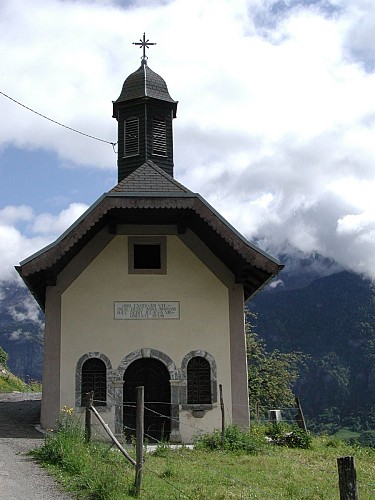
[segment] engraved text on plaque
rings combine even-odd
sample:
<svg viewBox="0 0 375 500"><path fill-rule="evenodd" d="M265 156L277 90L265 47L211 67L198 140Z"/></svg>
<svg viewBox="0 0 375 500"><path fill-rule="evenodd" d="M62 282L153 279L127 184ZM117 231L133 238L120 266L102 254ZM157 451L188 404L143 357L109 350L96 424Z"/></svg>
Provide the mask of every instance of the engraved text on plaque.
<svg viewBox="0 0 375 500"><path fill-rule="evenodd" d="M161 319L179 319L180 315L180 305L178 301L168 302L114 302L114 319L119 320L138 320Z"/></svg>

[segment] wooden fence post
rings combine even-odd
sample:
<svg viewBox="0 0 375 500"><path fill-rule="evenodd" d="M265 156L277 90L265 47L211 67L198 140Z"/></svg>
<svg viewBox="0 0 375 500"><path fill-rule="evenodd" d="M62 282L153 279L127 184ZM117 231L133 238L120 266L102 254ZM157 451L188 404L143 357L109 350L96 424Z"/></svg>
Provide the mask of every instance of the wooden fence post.
<svg viewBox="0 0 375 500"><path fill-rule="evenodd" d="M222 448L224 448L225 436L225 419L224 404L223 399L222 384L219 384L220 403L221 413L222 424L221 439Z"/></svg>
<svg viewBox="0 0 375 500"><path fill-rule="evenodd" d="M95 391L92 391L86 394L86 403L85 424L85 442L88 443L91 441L91 413L90 409L93 404L94 392Z"/></svg>
<svg viewBox="0 0 375 500"><path fill-rule="evenodd" d="M350 457L343 457L337 458L338 472L339 476L339 480L340 500L358 500L358 494L356 478L356 472L354 462L354 457L348 456Z"/></svg>
<svg viewBox="0 0 375 500"><path fill-rule="evenodd" d="M144 386L136 387L136 460L135 483L135 492L137 497L140 496L141 490L142 480L143 458L144 430Z"/></svg>
<svg viewBox="0 0 375 500"><path fill-rule="evenodd" d="M307 432L307 429L303 413L299 398L297 397L295 397L296 406L298 411L297 413L296 420L299 427L306 432Z"/></svg>

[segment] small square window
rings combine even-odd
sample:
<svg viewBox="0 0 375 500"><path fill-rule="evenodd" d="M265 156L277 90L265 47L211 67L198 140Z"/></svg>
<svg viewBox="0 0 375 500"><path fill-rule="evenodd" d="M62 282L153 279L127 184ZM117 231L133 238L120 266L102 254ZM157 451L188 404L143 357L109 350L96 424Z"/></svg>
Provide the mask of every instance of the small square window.
<svg viewBox="0 0 375 500"><path fill-rule="evenodd" d="M134 244L134 269L161 269L161 249L160 245L156 244Z"/></svg>
<svg viewBox="0 0 375 500"><path fill-rule="evenodd" d="M129 237L129 274L166 274L166 244L165 237Z"/></svg>

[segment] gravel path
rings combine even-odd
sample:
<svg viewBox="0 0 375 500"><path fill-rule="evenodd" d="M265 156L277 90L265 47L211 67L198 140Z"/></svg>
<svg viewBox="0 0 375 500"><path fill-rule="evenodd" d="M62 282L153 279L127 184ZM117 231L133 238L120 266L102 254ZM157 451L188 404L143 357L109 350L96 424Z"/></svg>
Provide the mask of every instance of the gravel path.
<svg viewBox="0 0 375 500"><path fill-rule="evenodd" d="M58 484L30 457L26 455L29 450L42 445L44 436L33 427L39 423L41 393L14 393L10 394L0 394L0 500L53 500L68 500L74 497L63 492Z"/></svg>

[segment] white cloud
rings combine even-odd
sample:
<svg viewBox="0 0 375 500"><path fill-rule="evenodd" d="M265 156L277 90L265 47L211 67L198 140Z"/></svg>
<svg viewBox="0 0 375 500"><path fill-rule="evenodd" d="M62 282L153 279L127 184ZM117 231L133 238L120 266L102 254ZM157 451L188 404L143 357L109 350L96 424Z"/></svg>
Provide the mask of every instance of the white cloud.
<svg viewBox="0 0 375 500"><path fill-rule="evenodd" d="M30 331L25 331L21 329L17 329L10 333L9 338L9 340L14 341L22 340L25 341L30 341L35 342L35 333L29 332Z"/></svg>
<svg viewBox="0 0 375 500"><path fill-rule="evenodd" d="M29 229L34 233L39 234L53 234L58 235L63 232L80 216L87 210L88 206L81 203L71 203L67 209L61 211L57 216L47 213L37 215Z"/></svg>
<svg viewBox="0 0 375 500"><path fill-rule="evenodd" d="M344 216L344 217L338 220L337 228L337 232L343 234L351 234L349 233L362 234L368 232L366 231L372 232L375 228L375 214L368 212L363 212L363 213L355 215L352 214Z"/></svg>
<svg viewBox="0 0 375 500"><path fill-rule="evenodd" d="M65 230L86 210L87 206L80 204L72 204L55 217L50 214L42 214L38 215L34 214L31 208L23 206L17 207L6 207L0 211L0 253L1 257L0 276L0 282L10 280L12 281L17 279L17 274L14 268L19 262L38 251L50 243L55 239ZM26 219L32 230L32 236L28 236L26 231L22 231L16 227L16 223Z"/></svg>
<svg viewBox="0 0 375 500"><path fill-rule="evenodd" d="M375 3L371 0L323 0L314 2L263 0L182 0L151 2L37 0L31 3L24 0L3 0L0 6L0 44L3 70L0 89L31 107L68 125L107 140L116 140L116 122L112 117L111 101L119 95L124 78L138 68L141 51L130 43L139 40L143 32L158 45L149 49L149 66L164 77L173 98L179 101L178 117L175 123L175 174L188 188L202 193L213 206L249 237L259 236L273 248L284 248L286 241L304 252L319 252L344 266L375 278L375 243L373 237L375 214L372 198L375 190ZM51 124L0 96L0 114L8 118L0 123L0 145L13 144L23 148L43 148L57 152L62 160L97 168L115 168L112 146L90 140ZM70 219L77 216L84 208L77 204L56 216L34 213L30 207L7 207L0 212L5 238L21 254L47 240L50 232L63 230ZM25 227L32 236L24 236Z"/></svg>
<svg viewBox="0 0 375 500"><path fill-rule="evenodd" d="M5 224L14 224L21 220L29 221L33 218L33 213L32 208L24 205L20 206L7 206L0 210L0 223Z"/></svg>
<svg viewBox="0 0 375 500"><path fill-rule="evenodd" d="M44 326L44 322L41 317L40 308L32 297L26 297L22 304L18 304L9 308L8 311L12 318L17 322L30 321L38 325L38 327L42 329Z"/></svg>

